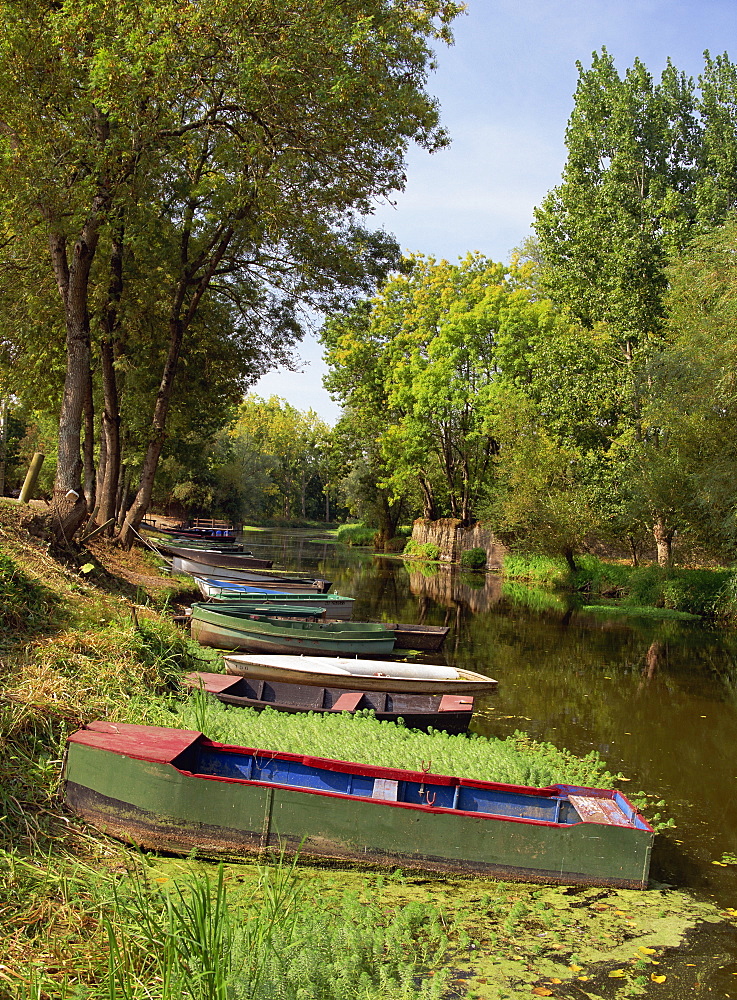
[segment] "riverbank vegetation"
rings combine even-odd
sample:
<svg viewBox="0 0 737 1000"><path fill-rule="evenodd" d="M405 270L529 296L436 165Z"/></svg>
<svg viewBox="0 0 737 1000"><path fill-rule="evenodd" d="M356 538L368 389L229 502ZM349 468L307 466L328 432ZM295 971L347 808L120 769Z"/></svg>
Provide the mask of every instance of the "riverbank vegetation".
<svg viewBox="0 0 737 1000"><path fill-rule="evenodd" d="M614 781L597 753L582 759L519 735L507 740L451 738L439 733L421 736L371 719L296 717L287 723L275 714L232 711L203 697L185 697L178 686L183 672L212 665L169 619L167 603L178 585L157 576L134 554L101 548L63 565L23 530L21 510L0 506L0 542L5 553L0 598L13 613L13 633L4 632L0 676L0 808L5 819L0 826L0 997L16 1000L184 1000L225 1000L226 996L375 1000L408 1000L445 996L454 977L458 994L488 996L484 982L512 995L555 980L606 977L612 957L601 953L602 934L633 983L639 974L633 941L654 951L678 943L688 923L701 920L703 907L667 890L649 892L647 907L637 906L638 930L613 914L643 894L596 890L586 897L587 930L569 908L568 892L480 880L441 882L394 873L386 875L296 866L278 859L225 867L141 856L67 814L60 800L59 777L66 735L93 718L193 726L216 738L308 749L312 752L351 751L376 763L378 746L394 763L452 769L515 780ZM669 937L658 930L658 913L671 913ZM606 932L599 915L610 910Z"/></svg>

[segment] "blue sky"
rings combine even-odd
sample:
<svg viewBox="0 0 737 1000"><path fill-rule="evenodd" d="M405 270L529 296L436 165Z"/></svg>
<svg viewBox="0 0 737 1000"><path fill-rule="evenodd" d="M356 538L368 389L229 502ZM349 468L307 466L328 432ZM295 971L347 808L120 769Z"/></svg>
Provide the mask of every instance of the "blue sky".
<svg viewBox="0 0 737 1000"><path fill-rule="evenodd" d="M527 0L468 0L468 12L456 22L454 47L438 49L437 67L428 88L440 101L443 122L453 141L449 148L432 155L413 149L409 153L406 190L396 196L395 205L378 204L372 222L394 233L403 249L454 261L472 249L504 262L529 233L534 208L558 181L565 161L565 130L577 81L576 60L588 66L592 52L606 45L622 74L638 56L657 77L670 57L677 68L698 79L705 48L715 55L726 51L737 62L737 2L731 0ZM331 424L341 413L321 385L324 369L319 345L310 337L297 350L303 362L300 374L280 369L266 375L251 391L263 396L279 395L301 410L312 409Z"/></svg>

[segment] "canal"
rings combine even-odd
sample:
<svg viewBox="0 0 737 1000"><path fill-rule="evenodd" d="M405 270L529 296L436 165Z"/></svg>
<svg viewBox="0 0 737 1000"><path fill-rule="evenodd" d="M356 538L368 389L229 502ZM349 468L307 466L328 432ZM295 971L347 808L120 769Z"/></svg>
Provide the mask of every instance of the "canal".
<svg viewBox="0 0 737 1000"><path fill-rule="evenodd" d="M622 772L625 793L643 790L665 804L657 810L676 824L657 838L651 871L653 881L691 890L725 907L737 904L737 849L737 634L729 630L705 628L688 623L598 616L578 609L565 597L504 582L494 574L459 573L458 569L427 567L340 546L311 532L248 532L245 539L255 555L267 555L283 568L331 578L334 592L355 598L354 620L390 620L451 626L443 653L423 657L496 677L500 685L494 695L478 699L471 729L483 735L505 736L519 730L582 755L598 751L612 772Z"/></svg>

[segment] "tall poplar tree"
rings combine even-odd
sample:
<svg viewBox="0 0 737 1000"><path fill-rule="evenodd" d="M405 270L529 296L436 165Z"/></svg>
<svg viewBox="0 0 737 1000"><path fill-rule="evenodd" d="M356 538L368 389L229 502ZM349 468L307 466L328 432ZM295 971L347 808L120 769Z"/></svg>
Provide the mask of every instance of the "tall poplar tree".
<svg viewBox="0 0 737 1000"><path fill-rule="evenodd" d="M593 55L589 70L578 64L579 77L574 106L566 134L568 156L561 184L549 193L535 215L535 226L543 259L542 286L554 302L565 305L586 328L603 321L610 328L620 353L620 379L624 387L620 426L612 432L634 433L636 438L656 449L661 442L660 428L643 425L643 406L649 383L647 371L651 356L662 344L668 260L689 240L697 220L702 136L694 84L669 62L657 83L639 60L621 77L605 49ZM671 543L677 524L677 513L660 491L650 499L652 526L660 563L669 561Z"/></svg>

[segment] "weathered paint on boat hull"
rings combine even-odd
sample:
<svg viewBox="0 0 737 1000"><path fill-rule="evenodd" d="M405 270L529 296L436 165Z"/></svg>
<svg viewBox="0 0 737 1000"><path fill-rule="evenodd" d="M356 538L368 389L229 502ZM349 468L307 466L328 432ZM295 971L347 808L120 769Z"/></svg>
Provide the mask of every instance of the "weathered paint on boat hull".
<svg viewBox="0 0 737 1000"><path fill-rule="evenodd" d="M426 729L430 727L455 734L467 731L473 712L474 698L470 696L404 694L388 691L347 691L340 688L251 680L245 677L204 672L192 672L184 677L185 684L193 690L202 690L225 703L236 707L267 708L288 713L312 712L317 714L350 713L370 709L379 721L396 721L402 719L406 727L412 729Z"/></svg>
<svg viewBox="0 0 737 1000"><path fill-rule="evenodd" d="M394 633L381 633L379 637L334 638L327 635L321 638L306 632L304 636L254 631L249 632L245 621L242 629L236 629L206 621L193 616L191 622L191 638L203 645L231 651L239 650L254 653L338 655L372 656L390 654L394 648Z"/></svg>
<svg viewBox="0 0 737 1000"><path fill-rule="evenodd" d="M284 592L315 592L324 593L328 592L332 583L326 580L318 579L310 580L278 575L268 576L266 570L262 573L229 567L220 567L191 558L175 556L172 559L172 568L175 573L183 573L198 577L209 577L216 573L218 578L224 581L233 580L267 590L278 590Z"/></svg>
<svg viewBox="0 0 737 1000"><path fill-rule="evenodd" d="M317 858L436 871L483 874L507 879L642 888L647 883L653 832L581 823L561 827L412 806L313 791L308 793L283 786L252 781L204 780L163 761L143 760L70 742L65 767L67 804L77 813L111 835L145 848L187 854L194 849L204 856L238 858L270 848L294 851Z"/></svg>

